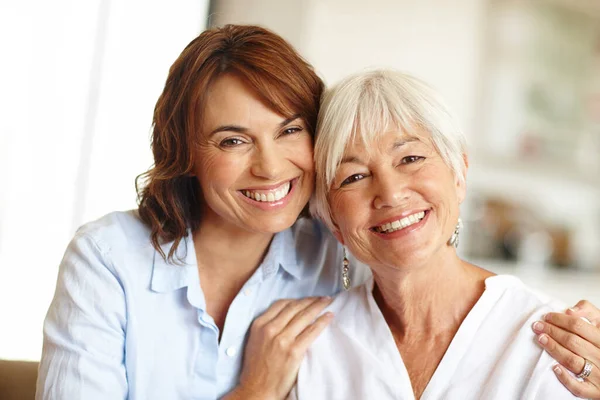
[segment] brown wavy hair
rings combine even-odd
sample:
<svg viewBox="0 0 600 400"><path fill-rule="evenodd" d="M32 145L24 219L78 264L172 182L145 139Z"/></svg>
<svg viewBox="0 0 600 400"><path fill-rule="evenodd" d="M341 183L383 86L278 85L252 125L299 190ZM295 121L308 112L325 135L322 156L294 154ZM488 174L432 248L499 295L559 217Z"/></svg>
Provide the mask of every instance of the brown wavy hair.
<svg viewBox="0 0 600 400"><path fill-rule="evenodd" d="M163 91L156 104L153 117L152 148L155 163L149 170L136 178L136 189L138 196L139 214L144 223L150 228L152 245L166 261L173 262L175 253L188 228L194 230L199 227L203 200L197 178L191 174L195 155L193 149L196 135L200 132L203 106L206 101L205 95L212 82L225 73L236 73L274 111L287 118L297 114L303 119L312 135L315 129L320 99L324 85L311 66L283 38L268 30L257 26L227 25L222 27L206 30L189 43L171 67ZM161 244L173 242L167 256L161 248Z"/></svg>

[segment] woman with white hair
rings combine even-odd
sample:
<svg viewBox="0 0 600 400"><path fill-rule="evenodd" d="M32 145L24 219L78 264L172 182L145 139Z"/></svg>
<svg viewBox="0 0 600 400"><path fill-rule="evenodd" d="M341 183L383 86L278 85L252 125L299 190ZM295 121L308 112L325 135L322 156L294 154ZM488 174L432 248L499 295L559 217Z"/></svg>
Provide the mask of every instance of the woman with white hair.
<svg viewBox="0 0 600 400"><path fill-rule="evenodd" d="M465 141L451 114L434 91L415 77L393 71L382 70L357 74L342 81L325 93L319 116L315 149L317 180L312 211L324 221L343 245L361 262L370 267L373 277L364 284L339 295L327 309L337 316L313 344L301 366L296 385L289 397L301 399L558 399L575 397L556 378L553 367L567 375L531 336L531 326L549 312L565 310L561 304L532 290L513 276L499 276L459 258L456 252L460 231L459 207L466 194L465 180L468 163ZM599 382L598 367L583 359L585 366L579 376L592 390ZM355 267L344 259L345 271Z"/></svg>

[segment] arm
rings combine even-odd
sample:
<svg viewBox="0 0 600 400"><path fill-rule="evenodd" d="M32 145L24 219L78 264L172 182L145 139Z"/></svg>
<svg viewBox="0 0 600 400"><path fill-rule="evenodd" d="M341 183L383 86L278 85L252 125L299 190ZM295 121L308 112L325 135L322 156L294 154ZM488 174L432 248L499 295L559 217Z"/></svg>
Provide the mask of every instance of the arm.
<svg viewBox="0 0 600 400"><path fill-rule="evenodd" d="M276 400L284 400L294 384L301 362L309 346L319 335L332 319L332 313L326 313L319 316L325 307L330 304L331 298L312 298L297 300L281 300L276 302L262 315L255 320L250 331L250 335L244 356L244 362L239 385L222 400L253 399Z"/></svg>
<svg viewBox="0 0 600 400"><path fill-rule="evenodd" d="M60 266L55 294L44 323L44 342L37 383L36 400L84 399L89 400L123 399L127 397L127 385L124 361L124 347L126 314L124 293L120 283L105 255L91 237L77 234L68 247Z"/></svg>
<svg viewBox="0 0 600 400"><path fill-rule="evenodd" d="M564 314L558 313L549 313L544 316L544 321L539 321L542 325L535 325L534 330L538 335L538 341L551 356L560 364L554 370L560 382L576 396L591 399L600 399L600 310L587 301L580 301L576 306L568 310ZM586 358L592 365L592 374L582 382L571 375L569 371L576 375L582 372L585 362Z"/></svg>

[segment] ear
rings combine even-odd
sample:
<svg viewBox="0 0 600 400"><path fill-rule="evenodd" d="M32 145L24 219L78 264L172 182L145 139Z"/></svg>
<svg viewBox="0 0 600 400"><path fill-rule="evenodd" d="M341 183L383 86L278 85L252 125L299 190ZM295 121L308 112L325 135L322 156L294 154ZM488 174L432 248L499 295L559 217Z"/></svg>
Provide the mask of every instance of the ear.
<svg viewBox="0 0 600 400"><path fill-rule="evenodd" d="M467 154L463 154L464 168L462 174L462 179L456 179L456 184L457 196L460 204L462 203L466 196L466 181L467 171L469 166L469 162Z"/></svg>

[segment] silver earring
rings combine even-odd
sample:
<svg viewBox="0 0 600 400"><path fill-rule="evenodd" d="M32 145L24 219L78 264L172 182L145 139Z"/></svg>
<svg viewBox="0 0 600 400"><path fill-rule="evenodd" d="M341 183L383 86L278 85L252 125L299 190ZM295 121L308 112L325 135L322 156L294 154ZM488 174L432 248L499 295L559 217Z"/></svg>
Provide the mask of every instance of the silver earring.
<svg viewBox="0 0 600 400"><path fill-rule="evenodd" d="M343 258L342 267L342 280L343 286L346 291L350 289L351 285L351 283L349 275L349 261L348 261L346 248L344 246L343 250L343 254L344 254Z"/></svg>
<svg viewBox="0 0 600 400"><path fill-rule="evenodd" d="M451 237L448 242L448 245L453 246L457 248L459 244L459 241L460 231L462 227L462 222L461 218L458 218L458 221L454 231Z"/></svg>

